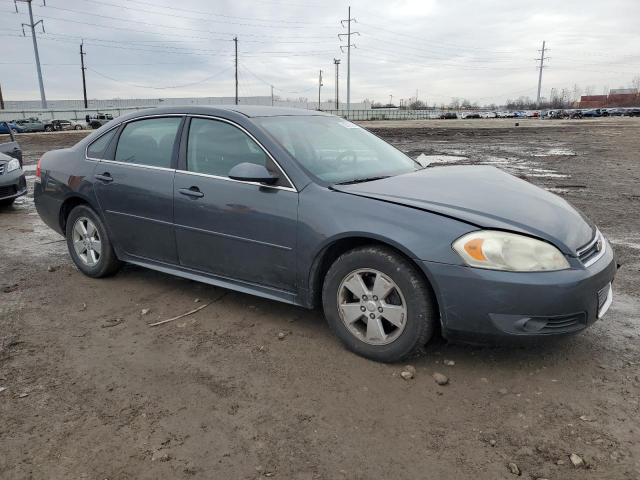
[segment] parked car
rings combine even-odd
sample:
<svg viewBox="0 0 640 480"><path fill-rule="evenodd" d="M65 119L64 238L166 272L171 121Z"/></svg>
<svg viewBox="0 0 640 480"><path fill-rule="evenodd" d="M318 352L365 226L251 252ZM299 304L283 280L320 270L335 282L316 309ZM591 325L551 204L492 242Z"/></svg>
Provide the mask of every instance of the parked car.
<svg viewBox="0 0 640 480"><path fill-rule="evenodd" d="M24 133L24 128L18 125L13 122L0 122L0 134L17 133Z"/></svg>
<svg viewBox="0 0 640 480"><path fill-rule="evenodd" d="M497 113L495 112L483 112L480 114L482 118L497 118Z"/></svg>
<svg viewBox="0 0 640 480"><path fill-rule="evenodd" d="M7 122L0 122L0 128L6 128L9 135L9 142L0 143L0 206L6 206L12 204L18 197L27 194L26 178L22 169L22 151L11 130Z"/></svg>
<svg viewBox="0 0 640 480"><path fill-rule="evenodd" d="M611 283L617 270L612 248L597 227L560 197L491 166L424 167L368 131L339 117L314 111L254 106L204 107L159 107L126 115L86 137L71 148L46 152L38 163L34 194L36 209L46 224L66 237L70 255L80 271L93 278L114 274L124 261L174 275L309 308L321 306L332 330L349 349L366 357L384 362L398 361L421 351L438 330L447 338L523 338L556 336L581 331L604 315L612 301Z"/></svg>
<svg viewBox="0 0 640 480"><path fill-rule="evenodd" d="M625 115L627 116L634 117L639 117L640 115L640 108L629 108L631 109L626 109Z"/></svg>
<svg viewBox="0 0 640 480"><path fill-rule="evenodd" d="M457 119L458 117L457 113L453 112L445 112L441 114L440 114L439 118L442 119Z"/></svg>
<svg viewBox="0 0 640 480"><path fill-rule="evenodd" d="M36 118L25 119L14 120L11 122L22 128L23 132L40 132L45 130L45 124Z"/></svg>
<svg viewBox="0 0 640 480"><path fill-rule="evenodd" d="M86 124L93 129L97 129L112 120L113 120L113 116L110 114L105 114L99 113L92 116L86 114Z"/></svg>
<svg viewBox="0 0 640 480"><path fill-rule="evenodd" d="M84 127L78 122L71 120L51 120L46 123L45 127L45 131L49 132L54 131L81 130Z"/></svg>
<svg viewBox="0 0 640 480"><path fill-rule="evenodd" d="M600 117L604 116L608 116L608 112L604 109L598 108L594 109L583 110L582 113L583 117L588 118Z"/></svg>
<svg viewBox="0 0 640 480"><path fill-rule="evenodd" d="M467 119L480 119L481 117L480 113L478 112L467 112L469 113L464 113L462 116L462 118Z"/></svg>

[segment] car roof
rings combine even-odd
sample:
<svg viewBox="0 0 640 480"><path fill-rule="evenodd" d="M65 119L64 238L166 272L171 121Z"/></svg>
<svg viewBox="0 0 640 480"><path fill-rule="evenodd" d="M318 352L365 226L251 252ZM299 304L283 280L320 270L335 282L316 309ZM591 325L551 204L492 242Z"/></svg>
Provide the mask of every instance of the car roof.
<svg viewBox="0 0 640 480"><path fill-rule="evenodd" d="M205 106L186 106L156 107L136 112L133 116L155 114L173 114L177 113L196 114L220 114L224 112L235 112L250 118L261 117L286 116L331 116L330 114L319 111L299 108L289 108L265 106L253 105L209 105Z"/></svg>

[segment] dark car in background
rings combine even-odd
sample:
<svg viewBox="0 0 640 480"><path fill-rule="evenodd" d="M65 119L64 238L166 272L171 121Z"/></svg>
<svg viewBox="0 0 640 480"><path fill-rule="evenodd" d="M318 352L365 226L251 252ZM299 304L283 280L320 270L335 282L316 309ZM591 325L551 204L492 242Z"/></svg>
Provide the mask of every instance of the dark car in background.
<svg viewBox="0 0 640 480"><path fill-rule="evenodd" d="M11 204L19 197L27 193L27 188L25 176L22 167L22 150L15 139L11 130L6 122L0 122L0 128L5 127L8 131L9 139L0 138L0 206L6 206Z"/></svg>
<svg viewBox="0 0 640 480"><path fill-rule="evenodd" d="M350 350L369 358L390 363L415 354L439 331L447 338L478 339L540 338L580 332L605 314L612 300L612 282L617 268L611 246L596 226L560 197L491 166L451 166L426 168L358 125L328 114L297 109L239 106L231 107L161 107L119 117L69 148L45 153L38 163L34 194L36 208L43 221L66 238L70 255L79 270L93 278L114 274L124 261L197 281L310 308L322 307L330 328Z"/></svg>

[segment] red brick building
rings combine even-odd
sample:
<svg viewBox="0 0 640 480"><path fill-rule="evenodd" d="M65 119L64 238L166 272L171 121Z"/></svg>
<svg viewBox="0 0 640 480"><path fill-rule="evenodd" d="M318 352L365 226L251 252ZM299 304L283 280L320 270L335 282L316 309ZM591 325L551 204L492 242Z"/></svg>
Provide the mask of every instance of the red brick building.
<svg viewBox="0 0 640 480"><path fill-rule="evenodd" d="M597 95L581 96L579 104L579 108L592 108L615 107L636 107L640 106L640 95L638 91L634 89L611 89L608 95Z"/></svg>

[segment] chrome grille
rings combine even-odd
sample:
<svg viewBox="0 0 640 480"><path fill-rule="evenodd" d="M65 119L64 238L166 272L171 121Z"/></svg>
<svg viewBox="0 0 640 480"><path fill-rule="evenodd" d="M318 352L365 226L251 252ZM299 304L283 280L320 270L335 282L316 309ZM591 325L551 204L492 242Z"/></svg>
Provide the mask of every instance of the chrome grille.
<svg viewBox="0 0 640 480"><path fill-rule="evenodd" d="M605 252L607 244L606 240L599 230L596 230L594 237L589 243L577 250L578 257L585 266L589 266L596 262Z"/></svg>
<svg viewBox="0 0 640 480"><path fill-rule="evenodd" d="M5 165L7 164L2 163L4 164L0 164L0 175L4 174L5 169Z"/></svg>

